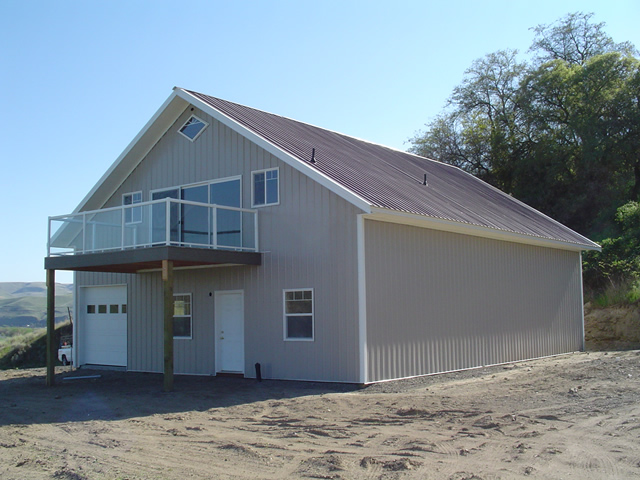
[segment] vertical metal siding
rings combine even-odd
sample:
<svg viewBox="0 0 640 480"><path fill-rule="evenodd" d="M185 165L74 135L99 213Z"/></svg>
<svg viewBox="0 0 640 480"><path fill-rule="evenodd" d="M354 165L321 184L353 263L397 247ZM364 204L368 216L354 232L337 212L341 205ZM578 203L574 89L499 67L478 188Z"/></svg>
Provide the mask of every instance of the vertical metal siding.
<svg viewBox="0 0 640 480"><path fill-rule="evenodd" d="M142 190L144 200L150 200L150 190L242 175L243 206L251 207L251 171L274 167L280 168L280 205L259 208L259 233L263 262L260 267L240 266L177 270L174 276L174 293L192 293L192 340L174 340L175 373L215 374L215 345L214 292L218 290L244 290L245 308L245 363L247 376L254 376L254 363L261 362L263 377L269 378L357 382L359 377L358 350L358 302L356 228L355 217L359 210L204 113L187 109L117 190L105 206L120 205L122 193ZM159 271L133 275L79 274L78 285L109 283L115 278L128 285L129 307L129 355L128 366L129 370L161 372L163 367L162 316L162 285ZM315 338L313 342L283 341L282 291L286 288L315 288ZM210 124L197 141L192 143L176 132L192 112Z"/></svg>
<svg viewBox="0 0 640 480"><path fill-rule="evenodd" d="M579 350L582 346L581 266L580 253L525 245L368 220L365 224L367 315L368 382L448 371L519 360Z"/></svg>

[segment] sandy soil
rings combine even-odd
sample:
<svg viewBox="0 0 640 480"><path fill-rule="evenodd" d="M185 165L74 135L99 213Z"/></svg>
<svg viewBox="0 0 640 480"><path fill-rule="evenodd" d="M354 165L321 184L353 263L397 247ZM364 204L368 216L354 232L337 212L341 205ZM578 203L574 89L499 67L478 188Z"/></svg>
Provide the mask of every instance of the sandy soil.
<svg viewBox="0 0 640 480"><path fill-rule="evenodd" d="M556 479L616 479L640 477L640 351L575 354L509 365L380 384L362 388L345 385L200 377L177 377L173 393L163 393L161 375L59 368L55 388L44 387L44 369L0 372L0 479L139 479L228 478L461 479L533 478ZM66 379L93 374L102 375L96 379Z"/></svg>
<svg viewBox="0 0 640 480"><path fill-rule="evenodd" d="M585 338L587 350L619 350L640 349L640 305L610 307L605 309L593 308L589 302L585 306Z"/></svg>

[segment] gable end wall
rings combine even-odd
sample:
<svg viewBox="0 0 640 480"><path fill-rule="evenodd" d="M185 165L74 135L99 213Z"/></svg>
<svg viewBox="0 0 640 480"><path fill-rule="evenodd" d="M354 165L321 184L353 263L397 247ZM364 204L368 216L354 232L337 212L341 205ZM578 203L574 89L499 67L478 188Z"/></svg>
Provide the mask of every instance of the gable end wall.
<svg viewBox="0 0 640 480"><path fill-rule="evenodd" d="M243 207L251 208L251 171L279 166L281 205L258 208L260 250L263 254L263 264L259 266L232 266L175 271L173 292L193 294L193 339L174 341L176 373L215 375L215 329L214 306L215 292L223 290L244 290L245 332L245 375L255 376L254 363L261 362L263 378L358 382L358 314L356 216L360 210L198 109L187 109L106 203L105 207L121 205L123 193L142 190L144 202L150 199L150 190L200 182L242 174ZM128 287L128 370L162 372L162 287L159 271L133 275L78 272L76 286L126 283ZM315 297L315 338L313 342L283 341L283 289L313 288ZM210 124L193 144L176 132L192 112Z"/></svg>

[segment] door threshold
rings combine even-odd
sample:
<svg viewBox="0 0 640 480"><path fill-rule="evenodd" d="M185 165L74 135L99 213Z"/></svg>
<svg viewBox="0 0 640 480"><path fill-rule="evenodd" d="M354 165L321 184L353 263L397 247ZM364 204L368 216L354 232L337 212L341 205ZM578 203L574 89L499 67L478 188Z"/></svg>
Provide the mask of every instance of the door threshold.
<svg viewBox="0 0 640 480"><path fill-rule="evenodd" d="M231 372L221 371L223 372L218 372L217 371L216 376L231 378L245 378L245 377L244 373L238 372Z"/></svg>

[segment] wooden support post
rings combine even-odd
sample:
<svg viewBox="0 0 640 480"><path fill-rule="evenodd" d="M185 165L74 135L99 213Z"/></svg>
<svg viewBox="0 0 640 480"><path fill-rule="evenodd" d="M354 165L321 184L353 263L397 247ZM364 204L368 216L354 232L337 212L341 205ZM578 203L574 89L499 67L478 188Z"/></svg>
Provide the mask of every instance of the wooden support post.
<svg viewBox="0 0 640 480"><path fill-rule="evenodd" d="M55 334L55 270L47 269L46 272L47 298L47 318L46 325L47 329L46 346L46 386L53 386L55 382L55 361L56 357Z"/></svg>
<svg viewBox="0 0 640 480"><path fill-rule="evenodd" d="M173 350L173 320L174 310L173 287L173 262L169 260L162 260L162 274L164 298L163 304L164 326L164 391L168 392L173 390L174 357Z"/></svg>

